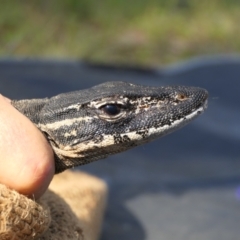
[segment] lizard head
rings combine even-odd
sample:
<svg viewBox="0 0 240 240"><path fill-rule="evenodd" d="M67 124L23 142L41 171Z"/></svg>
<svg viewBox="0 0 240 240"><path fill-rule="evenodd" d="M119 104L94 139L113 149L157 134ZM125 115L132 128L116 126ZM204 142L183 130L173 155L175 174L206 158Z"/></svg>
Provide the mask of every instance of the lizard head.
<svg viewBox="0 0 240 240"><path fill-rule="evenodd" d="M88 89L60 95L50 98L48 102L41 110L38 127L45 133L51 144L57 157L66 165L56 169L58 173L66 168L84 164L99 159L103 158L109 155L124 151L133 147L165 135L185 125L204 111L207 105L207 100L208 94L206 90L194 87L174 86L153 87L137 85L123 82L107 82Z"/></svg>

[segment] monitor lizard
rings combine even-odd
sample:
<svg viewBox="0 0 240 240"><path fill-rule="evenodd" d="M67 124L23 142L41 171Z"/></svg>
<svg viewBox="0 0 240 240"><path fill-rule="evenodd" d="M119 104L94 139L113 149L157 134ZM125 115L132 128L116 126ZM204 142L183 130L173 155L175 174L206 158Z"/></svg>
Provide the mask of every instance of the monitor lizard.
<svg viewBox="0 0 240 240"><path fill-rule="evenodd" d="M58 173L70 168L104 158L109 155L118 153L165 135L178 129L197 117L206 109L207 105L208 92L202 88L181 86L166 86L154 87L138 85L124 82L107 82L88 89L65 93L50 98L23 100L12 100L11 103L14 107L26 116L36 125L45 136L53 148L55 156L55 172Z"/></svg>

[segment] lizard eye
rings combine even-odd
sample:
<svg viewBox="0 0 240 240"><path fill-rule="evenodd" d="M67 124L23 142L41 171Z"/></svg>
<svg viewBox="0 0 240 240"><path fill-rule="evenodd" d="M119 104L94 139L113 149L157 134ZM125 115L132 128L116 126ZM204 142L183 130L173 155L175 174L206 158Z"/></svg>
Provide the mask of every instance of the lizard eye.
<svg viewBox="0 0 240 240"><path fill-rule="evenodd" d="M118 115L121 111L121 105L117 104L107 104L101 107L101 108L104 112L106 114L110 116L114 116Z"/></svg>
<svg viewBox="0 0 240 240"><path fill-rule="evenodd" d="M98 109L100 110L99 115L100 118L105 120L108 121L112 122L113 121L117 121L123 118L126 114L125 106L121 104L117 103L110 103L103 105Z"/></svg>

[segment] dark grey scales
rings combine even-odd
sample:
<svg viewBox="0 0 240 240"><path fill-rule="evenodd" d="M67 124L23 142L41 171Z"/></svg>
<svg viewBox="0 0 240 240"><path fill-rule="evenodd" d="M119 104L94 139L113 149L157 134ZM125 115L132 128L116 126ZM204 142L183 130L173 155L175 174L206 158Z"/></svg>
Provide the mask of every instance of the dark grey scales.
<svg viewBox="0 0 240 240"><path fill-rule="evenodd" d="M153 87L137 85L123 82L107 82L88 89L67 93L61 94L51 98L24 100L12 100L12 105L31 120L43 133L46 137L51 145L55 153L56 173L64 171L65 169L88 163L105 157L109 155L124 151L136 146L167 134L185 125L204 111L207 106L207 100L208 94L206 90L195 87L176 86L160 87Z"/></svg>

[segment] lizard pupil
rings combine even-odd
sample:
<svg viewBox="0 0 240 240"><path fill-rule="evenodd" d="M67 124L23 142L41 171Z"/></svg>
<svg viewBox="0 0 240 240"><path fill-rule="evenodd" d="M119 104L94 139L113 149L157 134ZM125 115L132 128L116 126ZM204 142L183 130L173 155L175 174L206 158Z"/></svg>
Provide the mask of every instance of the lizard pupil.
<svg viewBox="0 0 240 240"><path fill-rule="evenodd" d="M121 110L119 105L117 104L108 104L102 107L102 108L105 113L111 116L114 116L119 114Z"/></svg>

